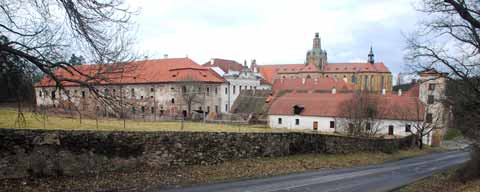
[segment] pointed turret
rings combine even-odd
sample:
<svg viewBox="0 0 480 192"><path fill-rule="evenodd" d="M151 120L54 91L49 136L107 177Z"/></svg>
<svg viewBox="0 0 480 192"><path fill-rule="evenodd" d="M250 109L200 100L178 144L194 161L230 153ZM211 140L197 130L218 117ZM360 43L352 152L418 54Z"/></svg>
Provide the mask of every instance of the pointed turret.
<svg viewBox="0 0 480 192"><path fill-rule="evenodd" d="M373 64L375 63L373 49L371 45L370 50L368 56L368 63Z"/></svg>

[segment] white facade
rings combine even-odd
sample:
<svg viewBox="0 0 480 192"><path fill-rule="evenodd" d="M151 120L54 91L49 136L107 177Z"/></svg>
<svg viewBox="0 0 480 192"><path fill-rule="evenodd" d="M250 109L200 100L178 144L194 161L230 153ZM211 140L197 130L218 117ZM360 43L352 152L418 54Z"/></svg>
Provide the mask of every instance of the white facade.
<svg viewBox="0 0 480 192"><path fill-rule="evenodd" d="M216 67L211 67L215 72L223 77L227 81L219 87L222 90L221 99L222 112L227 113L229 112L233 104L239 95L242 90L251 90L268 89L272 88L268 86L261 86L260 82L262 78L259 73L252 72L252 71L245 67L243 71L234 71L232 70L227 73L223 72L220 68Z"/></svg>
<svg viewBox="0 0 480 192"><path fill-rule="evenodd" d="M301 130L310 130L314 131L315 124L318 126L316 131L329 133L340 132L344 132L348 125L345 125L346 120L342 118L326 117L309 116L295 115L269 115L269 126L272 128L281 128ZM404 136L408 136L416 132L414 125L418 123L417 121L395 120L377 120L377 124L371 128L377 130L376 135L388 135L404 137ZM430 134L423 139L424 144L431 144L431 136ZM411 126L410 127L410 131L408 131L407 125ZM393 134L389 133L389 131L393 131Z"/></svg>

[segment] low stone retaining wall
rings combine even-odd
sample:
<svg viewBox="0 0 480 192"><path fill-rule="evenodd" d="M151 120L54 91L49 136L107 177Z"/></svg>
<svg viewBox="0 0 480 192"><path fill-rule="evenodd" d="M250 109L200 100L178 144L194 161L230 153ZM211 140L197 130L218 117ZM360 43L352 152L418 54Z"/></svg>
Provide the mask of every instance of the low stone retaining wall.
<svg viewBox="0 0 480 192"><path fill-rule="evenodd" d="M86 131L57 131L0 129L0 178L18 178L32 176L36 177L58 175L75 175L120 170L131 170L141 166L157 168L169 168L188 165L205 164L214 164L229 160L258 157L273 157L307 153L349 153L363 151L375 151L392 152L412 146L411 138L393 139L370 139L303 133L236 133L214 132L108 132Z"/></svg>

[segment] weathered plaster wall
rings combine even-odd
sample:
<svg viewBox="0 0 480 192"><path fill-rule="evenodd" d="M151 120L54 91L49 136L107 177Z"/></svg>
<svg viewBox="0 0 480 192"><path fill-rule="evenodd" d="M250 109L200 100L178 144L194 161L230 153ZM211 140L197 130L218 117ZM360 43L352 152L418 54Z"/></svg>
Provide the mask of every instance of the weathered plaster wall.
<svg viewBox="0 0 480 192"><path fill-rule="evenodd" d="M161 168L168 168L188 165L205 164L214 164L229 160L259 157L272 157L306 153L349 153L363 151L376 151L391 152L403 148L411 147L412 142L407 138L395 140L367 139L303 133L237 133L177 132L105 132L83 131L53 131L0 129L0 178L18 178L31 176L76 175L118 170L130 170L142 166Z"/></svg>

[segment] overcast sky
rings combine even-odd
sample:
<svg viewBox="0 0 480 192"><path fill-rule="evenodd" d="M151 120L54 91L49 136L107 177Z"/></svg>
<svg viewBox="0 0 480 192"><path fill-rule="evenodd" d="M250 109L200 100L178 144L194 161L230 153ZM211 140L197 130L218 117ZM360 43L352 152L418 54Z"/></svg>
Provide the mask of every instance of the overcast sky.
<svg viewBox="0 0 480 192"><path fill-rule="evenodd" d="M241 62L255 58L259 64L273 64L304 63L306 51L311 48L314 32L319 32L322 40L322 48L328 51L328 62L339 62L366 61L369 47L373 46L377 61L383 61L394 74L404 70L404 54L405 42L402 33L407 33L413 30L418 20L413 6L414 0L272 0L243 0L239 1L211 0L128 0L132 6L140 8L139 14L135 19L137 26L137 47L141 54L146 54L154 58L161 58L165 53L172 57L188 57L201 64L213 58L233 59Z"/></svg>

